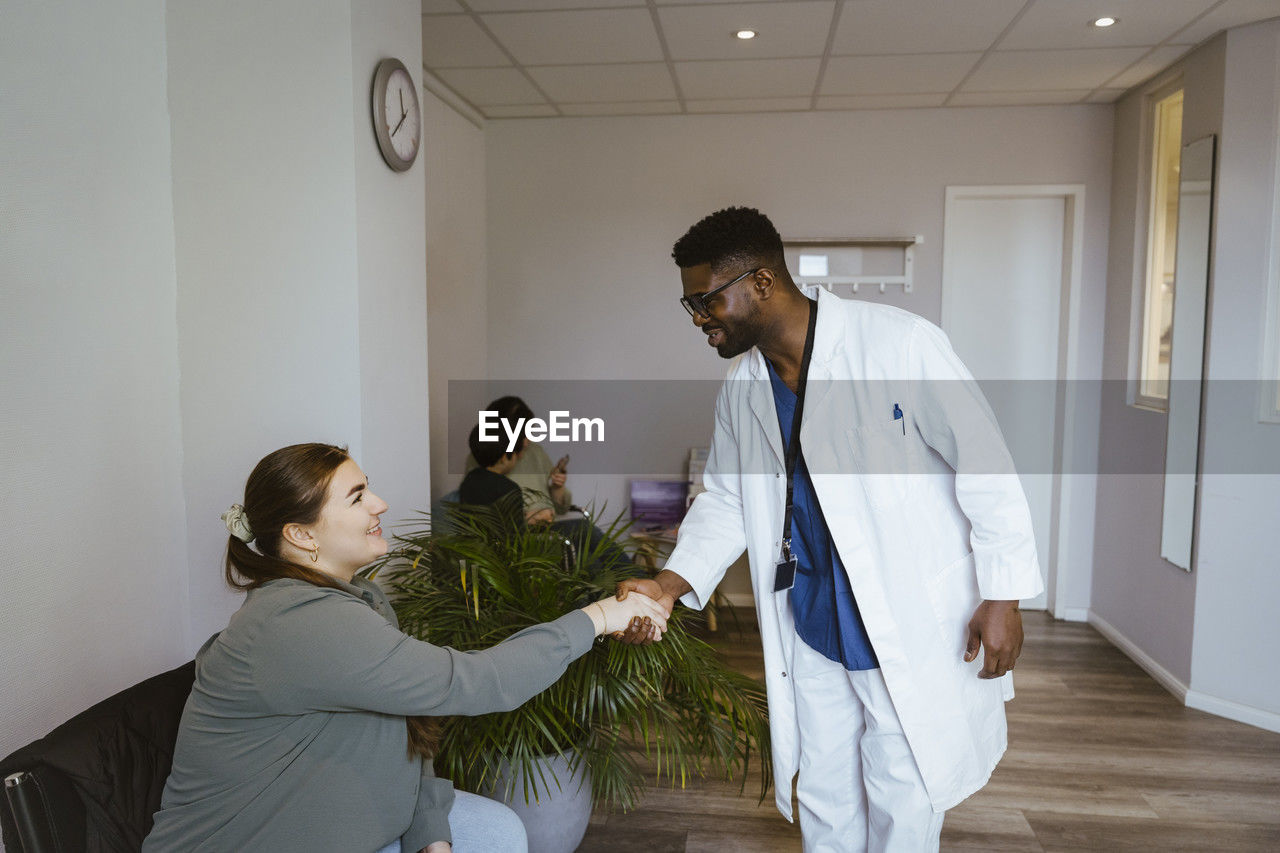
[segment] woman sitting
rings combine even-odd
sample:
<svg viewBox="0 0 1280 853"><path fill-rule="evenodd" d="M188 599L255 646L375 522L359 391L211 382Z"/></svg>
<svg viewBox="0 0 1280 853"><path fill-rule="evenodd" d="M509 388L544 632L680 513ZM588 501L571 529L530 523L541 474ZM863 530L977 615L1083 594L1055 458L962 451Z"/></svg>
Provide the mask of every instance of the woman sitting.
<svg viewBox="0 0 1280 853"><path fill-rule="evenodd" d="M451 840L458 851L525 850L524 830L514 812L495 801L453 790L449 781L435 778L429 756L434 744L419 716L474 715L513 709L550 685L603 633L622 631L634 617L651 622L656 637L666 628L663 609L645 596L609 597L550 622L525 629L490 649L465 653L425 643L401 633L391 605L377 585L353 574L388 551L379 520L389 507L369 490L367 477L341 447L305 443L274 451L258 464L246 482L244 502L222 516L231 532L226 567L228 583L249 593L225 630L211 638L197 654L196 678L180 724L172 768L144 851L264 851L307 850L371 853L380 849L448 853Z"/></svg>

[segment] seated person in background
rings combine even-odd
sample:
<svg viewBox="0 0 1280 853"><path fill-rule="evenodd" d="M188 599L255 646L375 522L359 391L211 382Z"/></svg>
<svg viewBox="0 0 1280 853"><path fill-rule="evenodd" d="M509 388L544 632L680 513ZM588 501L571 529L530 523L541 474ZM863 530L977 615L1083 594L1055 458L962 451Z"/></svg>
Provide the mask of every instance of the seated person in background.
<svg viewBox="0 0 1280 853"><path fill-rule="evenodd" d="M525 442L523 452L506 476L522 489L527 511L548 509L555 515L564 515L572 510L572 495L566 484L567 456L553 464L549 456L539 443L526 440L522 433L521 440ZM533 410L518 396L504 396L491 402L484 410L497 412L500 418L511 424L534 417ZM464 465L467 471L483 465L473 452Z"/></svg>
<svg viewBox="0 0 1280 853"><path fill-rule="evenodd" d="M301 444L277 450L260 461L245 483L244 500L223 514L229 536L225 571L228 584L248 593L227 627L197 653L195 682L181 718L170 773L143 853L290 851L299 850L450 853L527 849L521 820L503 804L454 789L449 781L435 777L430 759L435 743L421 716L476 715L514 709L554 682L604 633L622 631L636 616L662 633L667 620L654 600L633 594L624 602L609 596L550 622L532 626L485 650L462 652L426 643L400 632L395 612L376 583L353 575L388 551L379 520L389 507L368 488L368 479L345 449L325 444Z"/></svg>
<svg viewBox="0 0 1280 853"><path fill-rule="evenodd" d="M476 505L489 505L502 500L508 500L515 506L522 505L522 488L508 476L517 465L530 445L522 432L519 438L519 445L514 452L506 452L507 438L501 437L486 441L481 436L478 423L472 430L468 439L471 456L479 464L467 472L459 488L459 496L462 503ZM530 506L524 503L524 519L527 524L550 523L555 518L550 506Z"/></svg>
<svg viewBox="0 0 1280 853"><path fill-rule="evenodd" d="M586 515L556 518L579 508L572 506L572 494L566 486L568 455L553 464L545 450L537 442L529 441L522 430L520 436L521 447L514 464L503 475L522 489L526 514L530 522L555 519L552 528L589 553L601 549L601 556L614 565L630 564L633 560L613 543L601 544L605 534ZM534 417L534 411L518 396L505 396L492 401L484 410L497 412L500 418L511 424ZM465 461L469 477L483 466L475 452L475 441L478 437L478 425L471 437L472 455ZM462 503L491 503L495 498L486 501L468 500L466 490L467 478L459 490ZM599 570L599 558L588 560L588 570L594 576ZM506 438L500 443L505 446Z"/></svg>

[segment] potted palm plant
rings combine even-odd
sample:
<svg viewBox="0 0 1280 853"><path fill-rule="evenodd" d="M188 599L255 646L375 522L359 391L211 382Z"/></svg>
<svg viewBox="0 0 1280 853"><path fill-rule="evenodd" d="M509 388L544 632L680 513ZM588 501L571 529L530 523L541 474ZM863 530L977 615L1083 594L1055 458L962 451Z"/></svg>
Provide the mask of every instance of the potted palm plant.
<svg viewBox="0 0 1280 853"><path fill-rule="evenodd" d="M745 781L750 761L759 760L762 771L761 800L771 784L765 689L755 681L726 667L690 629L699 617L677 605L662 642L636 647L602 639L549 689L513 711L440 720L440 746L435 759L436 772L463 789L487 793L517 808L529 829L531 851L573 850L582 838L593 806L625 810L636 806L647 778L675 787L702 775ZM447 519L424 517L416 528L398 534L392 551L372 571L389 584L403 631L427 641L461 650L487 648L526 626L554 619L571 608L611 593L618 580L641 572L619 547L628 525L617 519L596 537L586 524L574 535L511 523L509 508L498 504L488 507L447 505ZM576 816L566 816L564 800L577 798ZM542 826L534 806L553 826Z"/></svg>

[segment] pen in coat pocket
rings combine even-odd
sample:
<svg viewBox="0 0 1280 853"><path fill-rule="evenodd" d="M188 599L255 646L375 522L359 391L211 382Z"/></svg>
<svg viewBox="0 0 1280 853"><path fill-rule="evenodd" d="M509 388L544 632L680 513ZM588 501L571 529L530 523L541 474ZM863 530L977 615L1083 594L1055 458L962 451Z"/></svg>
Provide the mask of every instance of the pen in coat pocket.
<svg viewBox="0 0 1280 853"><path fill-rule="evenodd" d="M894 403L893 416L894 420L902 420L902 427L903 435L906 435L904 414L898 403Z"/></svg>

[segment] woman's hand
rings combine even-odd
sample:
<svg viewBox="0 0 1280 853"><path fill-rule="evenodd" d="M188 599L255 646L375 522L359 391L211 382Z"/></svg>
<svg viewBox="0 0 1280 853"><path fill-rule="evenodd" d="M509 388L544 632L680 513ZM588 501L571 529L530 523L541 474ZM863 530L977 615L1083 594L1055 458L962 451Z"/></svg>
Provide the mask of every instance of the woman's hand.
<svg viewBox="0 0 1280 853"><path fill-rule="evenodd" d="M592 618L595 624L597 636L607 633L615 633L625 630L633 619L639 619L654 640L659 640L666 629L668 615L665 609L652 599L639 592L633 592L623 601L611 595L582 609Z"/></svg>
<svg viewBox="0 0 1280 853"><path fill-rule="evenodd" d="M633 593L645 595L656 601L668 618L671 614L676 600L693 588L680 576L669 570L663 570L654 578L630 578L619 582L616 588L617 597L621 600L625 600ZM639 619L634 619L624 632L613 634L614 639L627 645L647 645L658 638L650 628Z"/></svg>

